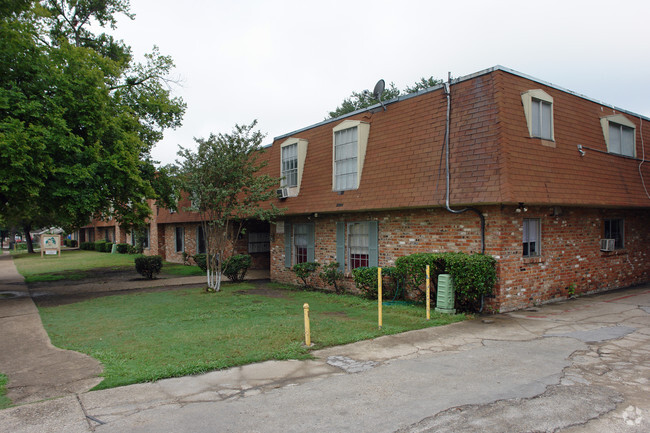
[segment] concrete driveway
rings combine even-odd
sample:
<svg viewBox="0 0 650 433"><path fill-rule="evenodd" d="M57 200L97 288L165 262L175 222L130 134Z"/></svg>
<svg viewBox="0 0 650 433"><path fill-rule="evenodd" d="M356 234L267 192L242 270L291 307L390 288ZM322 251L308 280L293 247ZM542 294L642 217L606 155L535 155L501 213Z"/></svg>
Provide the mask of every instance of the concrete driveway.
<svg viewBox="0 0 650 433"><path fill-rule="evenodd" d="M273 361L194 376L99 391L85 392L0 411L0 432L296 432L315 431L396 432L650 432L650 285L565 301L525 311L486 317L448 326L421 330L314 352L315 361Z"/></svg>

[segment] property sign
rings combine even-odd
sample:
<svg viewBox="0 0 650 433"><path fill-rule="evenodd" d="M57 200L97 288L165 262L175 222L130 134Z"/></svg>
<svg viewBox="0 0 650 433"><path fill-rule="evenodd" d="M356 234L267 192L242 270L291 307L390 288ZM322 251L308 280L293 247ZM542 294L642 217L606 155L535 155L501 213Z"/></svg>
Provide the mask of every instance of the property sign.
<svg viewBox="0 0 650 433"><path fill-rule="evenodd" d="M58 254L60 258L61 248L61 236L52 234L41 234L41 257L43 257L43 254L52 255Z"/></svg>

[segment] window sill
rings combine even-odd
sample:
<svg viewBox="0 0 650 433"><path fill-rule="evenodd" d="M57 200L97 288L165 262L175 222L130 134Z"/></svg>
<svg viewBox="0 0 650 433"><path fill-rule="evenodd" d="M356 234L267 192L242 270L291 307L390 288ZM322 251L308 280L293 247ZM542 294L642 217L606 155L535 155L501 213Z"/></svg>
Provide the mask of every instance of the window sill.
<svg viewBox="0 0 650 433"><path fill-rule="evenodd" d="M522 260L524 264L531 264L538 263L542 263L545 261L544 257L540 256L536 256L532 257L523 257Z"/></svg>
<svg viewBox="0 0 650 433"><path fill-rule="evenodd" d="M622 255L627 255L628 253L627 249L617 249L619 250L609 251L600 251L601 253L601 257L617 256Z"/></svg>

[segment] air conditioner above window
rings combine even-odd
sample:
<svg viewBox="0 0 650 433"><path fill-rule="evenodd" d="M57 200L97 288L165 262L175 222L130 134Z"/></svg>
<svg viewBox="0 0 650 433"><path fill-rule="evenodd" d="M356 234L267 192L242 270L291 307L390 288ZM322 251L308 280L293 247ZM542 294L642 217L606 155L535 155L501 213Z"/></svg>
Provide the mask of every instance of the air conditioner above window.
<svg viewBox="0 0 650 433"><path fill-rule="evenodd" d="M609 252L615 250L615 239L601 239L600 242L600 250Z"/></svg>
<svg viewBox="0 0 650 433"><path fill-rule="evenodd" d="M288 188L280 188L276 190L277 197L280 199L284 199L288 197L289 197L289 195Z"/></svg>

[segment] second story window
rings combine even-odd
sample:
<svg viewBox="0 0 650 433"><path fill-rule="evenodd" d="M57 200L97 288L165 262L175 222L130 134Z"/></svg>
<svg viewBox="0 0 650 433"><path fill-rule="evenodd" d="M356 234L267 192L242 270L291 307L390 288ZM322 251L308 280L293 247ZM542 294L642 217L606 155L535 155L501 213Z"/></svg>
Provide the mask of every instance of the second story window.
<svg viewBox="0 0 650 433"><path fill-rule="evenodd" d="M338 191L356 189L357 185L358 163L357 164L358 150L357 126L339 131L336 131L334 135L335 139L334 148L335 176L334 174L335 181L334 190Z"/></svg>
<svg viewBox="0 0 650 433"><path fill-rule="evenodd" d="M281 174L284 179L283 186L290 187L296 187L298 184L298 143L292 144L282 148L282 172Z"/></svg>
<svg viewBox="0 0 650 433"><path fill-rule="evenodd" d="M620 114L608 116L600 119L603 132L608 152L614 154L632 157L636 157L635 146L635 124L625 116Z"/></svg>
<svg viewBox="0 0 650 433"><path fill-rule="evenodd" d="M553 147L554 135L553 106L553 98L547 93L540 89L535 89L522 93L521 95L524 112L530 137L546 140L545 145Z"/></svg>
<svg viewBox="0 0 650 433"><path fill-rule="evenodd" d="M358 189L360 185L369 136L370 128L370 124L366 122L355 120L346 120L333 127L332 191L342 191Z"/></svg>
<svg viewBox="0 0 650 433"><path fill-rule="evenodd" d="M532 117L531 121L532 125L532 136L548 140L552 140L552 105L548 102L533 98L531 102L531 107Z"/></svg>

